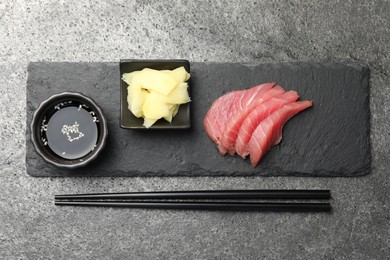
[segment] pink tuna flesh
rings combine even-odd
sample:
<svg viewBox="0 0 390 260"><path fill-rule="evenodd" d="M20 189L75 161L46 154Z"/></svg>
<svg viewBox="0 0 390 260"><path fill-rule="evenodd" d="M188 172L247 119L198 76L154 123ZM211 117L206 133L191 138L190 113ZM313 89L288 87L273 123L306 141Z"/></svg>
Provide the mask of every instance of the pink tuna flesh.
<svg viewBox="0 0 390 260"><path fill-rule="evenodd" d="M220 144L221 137L227 123L231 118L234 115L240 111L244 108L248 106L254 101L257 96L261 96L268 90L272 88L276 83L266 83L254 87L248 90L240 90L231 92L224 95L220 97L214 102L209 110L206 115L203 123L207 134L212 141L218 145Z"/></svg>
<svg viewBox="0 0 390 260"><path fill-rule="evenodd" d="M263 103L274 97L277 97L283 94L285 91L282 87L276 86L261 94L261 96L257 95L258 96L252 99L252 103L248 106L231 117L229 121L228 121L222 134L222 139L221 137L220 143L218 147L221 155L225 155L227 151L230 155L234 155L235 151L235 144L241 125L250 112L258 106Z"/></svg>
<svg viewBox="0 0 390 260"><path fill-rule="evenodd" d="M238 133L237 138L235 144L235 149L237 153L243 158L244 158L249 154L249 150L247 145L253 133L259 124L271 114L283 106L289 103L296 101L300 97L296 91L289 91L275 98L273 98L261 104L251 111L242 123Z"/></svg>
<svg viewBox="0 0 390 260"><path fill-rule="evenodd" d="M312 106L312 101L300 101L298 102L290 103L285 105L271 114L271 115L260 123L257 127L253 133L251 138L248 144L250 156L250 160L253 167L257 165L265 154L272 146L277 144L281 141L282 137L282 129L285 123L291 118L300 112L307 108Z"/></svg>

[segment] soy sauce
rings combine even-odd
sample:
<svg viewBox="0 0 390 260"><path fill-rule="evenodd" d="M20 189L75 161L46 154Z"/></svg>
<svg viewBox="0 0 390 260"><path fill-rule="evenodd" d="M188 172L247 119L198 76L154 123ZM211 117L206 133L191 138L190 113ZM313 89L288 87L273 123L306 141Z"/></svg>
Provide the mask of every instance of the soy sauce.
<svg viewBox="0 0 390 260"><path fill-rule="evenodd" d="M46 134L47 144L52 151L59 156L65 159L69 159L71 160L83 157L92 151L96 145L98 137L97 117L96 119L93 112L86 110L83 106L79 105L80 106L69 106L58 109L50 118L47 123Z"/></svg>

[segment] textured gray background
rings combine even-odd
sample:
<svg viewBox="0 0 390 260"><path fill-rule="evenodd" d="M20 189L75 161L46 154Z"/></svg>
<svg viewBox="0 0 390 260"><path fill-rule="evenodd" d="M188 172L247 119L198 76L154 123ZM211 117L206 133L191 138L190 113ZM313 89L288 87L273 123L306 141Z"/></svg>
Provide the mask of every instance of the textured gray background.
<svg viewBox="0 0 390 260"><path fill-rule="evenodd" d="M144 1L104 1L97 3L78 1L8 1L2 0L0 4L0 72L1 129L0 172L0 258L9 259L70 259L177 258L206 258L330 259L385 259L389 257L390 231L389 135L390 67L390 1L287 1L231 3L223 1L211 1L204 4L181 1L161 1L157 4L143 4ZM371 92L373 173L365 177L355 178L136 178L32 178L25 173L25 120L27 65L29 61L119 61L120 58L186 58L192 61L356 61L366 63L371 67ZM203 188L331 188L334 197L332 214L302 214L193 212L57 207L53 207L53 195L57 193L197 189Z"/></svg>

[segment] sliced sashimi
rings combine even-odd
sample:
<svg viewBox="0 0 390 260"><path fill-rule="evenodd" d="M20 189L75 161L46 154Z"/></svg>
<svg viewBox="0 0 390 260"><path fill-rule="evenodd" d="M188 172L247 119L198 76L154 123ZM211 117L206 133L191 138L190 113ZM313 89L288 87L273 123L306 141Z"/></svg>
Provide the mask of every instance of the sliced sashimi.
<svg viewBox="0 0 390 260"><path fill-rule="evenodd" d="M265 154L273 145L277 145L282 139L282 131L283 127L287 121L295 115L304 110L312 106L312 101L299 101L284 105L284 106L274 112L268 117L259 124L253 133L248 145L250 156L250 160L253 167L257 165Z"/></svg>
<svg viewBox="0 0 390 260"><path fill-rule="evenodd" d="M298 100L299 96L296 91L288 91L277 97L271 99L261 104L252 110L248 115L243 121L238 132L237 137L235 141L235 149L237 154L244 158L249 154L249 150L247 145L251 138L253 133L259 124L271 114L283 106L294 101Z"/></svg>
<svg viewBox="0 0 390 260"><path fill-rule="evenodd" d="M247 107L251 105L264 95L266 93L274 87L275 87L275 83L273 82L268 82L270 83L266 83L259 85L258 85L246 90L245 94L243 97L241 104L241 109L245 109Z"/></svg>
<svg viewBox="0 0 390 260"><path fill-rule="evenodd" d="M222 132L226 123L230 117L231 111L235 111L236 106L245 94L245 90L240 90L238 91L234 91L226 94L220 97L214 102L209 110L206 115L203 123L207 134L212 141L217 144L219 143L219 139Z"/></svg>
<svg viewBox="0 0 390 260"><path fill-rule="evenodd" d="M234 115L249 105L255 100L257 96L261 96L275 85L275 83L266 83L254 87L250 89L246 90L241 90L230 92L220 97L214 102L209 110L206 115L203 123L207 134L212 141L218 145L219 145L223 131L225 128L226 124L230 119Z"/></svg>
<svg viewBox="0 0 390 260"><path fill-rule="evenodd" d="M261 94L263 95L248 95L244 96L244 100L246 97L247 99L251 98L252 103L251 101L250 105L241 110L239 113L237 113L230 118L223 131L219 146L218 147L221 155L225 155L228 151L232 156L235 152L235 144L241 125L250 112L262 103L267 101L272 98L282 95L285 91L282 87L276 86Z"/></svg>

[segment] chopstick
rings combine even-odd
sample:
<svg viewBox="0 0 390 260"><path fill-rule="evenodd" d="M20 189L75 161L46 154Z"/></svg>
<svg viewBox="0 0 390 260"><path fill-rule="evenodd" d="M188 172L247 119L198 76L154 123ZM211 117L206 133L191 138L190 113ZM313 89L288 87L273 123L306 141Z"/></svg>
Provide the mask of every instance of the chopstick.
<svg viewBox="0 0 390 260"><path fill-rule="evenodd" d="M83 194L75 194L55 195L55 199L211 199L276 199L287 199L291 200L300 199L310 200L323 199L330 199L330 190L199 190L197 191L172 191L150 192L140 192L118 193L105 193Z"/></svg>
<svg viewBox="0 0 390 260"><path fill-rule="evenodd" d="M303 202L259 202L237 201L228 201L231 200L324 200L330 199L330 190L202 190L200 191L135 192L123 193L105 193L83 194L73 194L55 195L55 205L82 206L113 207L141 208L154 209L175 209L198 210L248 211L280 211L303 212L327 212L331 210L331 206L329 202L313 203Z"/></svg>
<svg viewBox="0 0 390 260"><path fill-rule="evenodd" d="M247 202L243 203L227 202L162 202L138 201L134 202L120 201L101 202L97 201L59 201L55 201L55 205L84 206L111 207L141 208L152 209L169 209L192 210L211 210L234 211L278 211L301 212L327 212L331 211L331 207L330 203L253 203Z"/></svg>

